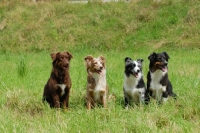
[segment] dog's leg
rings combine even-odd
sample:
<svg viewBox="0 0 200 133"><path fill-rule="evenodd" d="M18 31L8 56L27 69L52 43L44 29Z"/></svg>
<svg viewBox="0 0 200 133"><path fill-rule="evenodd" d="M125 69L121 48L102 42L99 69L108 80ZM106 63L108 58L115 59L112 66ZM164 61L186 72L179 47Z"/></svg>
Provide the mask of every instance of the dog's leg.
<svg viewBox="0 0 200 133"><path fill-rule="evenodd" d="M129 101L129 97L128 96L124 96L125 104L125 109L128 109Z"/></svg>
<svg viewBox="0 0 200 133"><path fill-rule="evenodd" d="M87 100L87 109L90 110L90 109L95 107L95 103L92 97L88 97Z"/></svg>
<svg viewBox="0 0 200 133"><path fill-rule="evenodd" d="M94 107L93 92L94 94L93 90L89 90L87 96L87 109L89 110L93 107Z"/></svg>
<svg viewBox="0 0 200 133"><path fill-rule="evenodd" d="M149 104L150 100L150 98L152 95L152 91L150 89L151 79L150 70L147 75L147 86L145 94L145 103L146 105Z"/></svg>
<svg viewBox="0 0 200 133"><path fill-rule="evenodd" d="M90 110L91 108L91 102L88 98L87 103L87 109Z"/></svg>
<svg viewBox="0 0 200 133"><path fill-rule="evenodd" d="M69 97L70 92L68 91L63 102L63 107L64 109L68 109Z"/></svg>
<svg viewBox="0 0 200 133"><path fill-rule="evenodd" d="M123 87L124 97L124 108L127 109L128 109L129 101L130 99L124 88Z"/></svg>
<svg viewBox="0 0 200 133"><path fill-rule="evenodd" d="M147 90L146 89L145 96L145 104L148 105L150 101L150 92Z"/></svg>
<svg viewBox="0 0 200 133"><path fill-rule="evenodd" d="M107 105L106 92L105 91L100 91L100 95L101 101L105 109L106 107L107 109Z"/></svg>
<svg viewBox="0 0 200 133"><path fill-rule="evenodd" d="M54 107L56 108L60 108L60 100L58 95L54 95L53 97Z"/></svg>
<svg viewBox="0 0 200 133"><path fill-rule="evenodd" d="M163 91L162 97L162 101L160 102L166 102L168 99L168 92L166 90L164 93Z"/></svg>
<svg viewBox="0 0 200 133"><path fill-rule="evenodd" d="M177 99L177 95L172 91L173 89L171 82L169 81L168 85L167 86L167 91L170 97L171 96L175 101Z"/></svg>
<svg viewBox="0 0 200 133"><path fill-rule="evenodd" d="M145 93L144 92L140 92L139 98L141 99L139 99L140 103L144 104L145 102Z"/></svg>

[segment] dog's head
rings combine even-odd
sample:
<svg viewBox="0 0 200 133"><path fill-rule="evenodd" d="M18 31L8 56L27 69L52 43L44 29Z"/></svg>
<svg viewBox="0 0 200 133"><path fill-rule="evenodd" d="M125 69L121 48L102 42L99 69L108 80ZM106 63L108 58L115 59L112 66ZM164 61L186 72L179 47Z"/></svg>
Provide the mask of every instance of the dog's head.
<svg viewBox="0 0 200 133"><path fill-rule="evenodd" d="M134 61L129 57L126 57L125 60L125 72L126 76L130 77L128 76L133 75L137 78L140 76L138 75L142 73L142 65L143 59L138 59Z"/></svg>
<svg viewBox="0 0 200 133"><path fill-rule="evenodd" d="M102 74L102 73L105 68L105 61L106 61L104 57L102 56L97 57L99 58L94 58L94 57L90 55L86 57L85 56L86 67L88 72L91 73L89 72L94 73Z"/></svg>
<svg viewBox="0 0 200 133"><path fill-rule="evenodd" d="M51 57L53 61L53 63L52 63L55 68L62 70L68 70L69 68L69 64L72 57L71 53L67 52L56 52L58 53L54 53L50 54Z"/></svg>
<svg viewBox="0 0 200 133"><path fill-rule="evenodd" d="M166 52L158 53L153 52L148 58L150 62L149 69L150 67L150 71L155 72L153 71L160 70L164 72L167 72L167 68L169 56Z"/></svg>

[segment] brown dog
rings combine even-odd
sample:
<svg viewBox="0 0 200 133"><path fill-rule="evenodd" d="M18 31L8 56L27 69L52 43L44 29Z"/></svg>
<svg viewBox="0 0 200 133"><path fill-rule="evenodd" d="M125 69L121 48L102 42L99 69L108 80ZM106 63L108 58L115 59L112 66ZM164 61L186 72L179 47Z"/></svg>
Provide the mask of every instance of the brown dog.
<svg viewBox="0 0 200 133"><path fill-rule="evenodd" d="M45 101L49 103L51 108L61 108L61 107L65 109L68 108L69 97L71 85L71 81L69 73L69 66L72 55L68 52L62 52L64 53L59 52L57 53L50 54L53 61L52 64L53 68L49 79L47 83L44 88L43 97L43 102Z"/></svg>
<svg viewBox="0 0 200 133"><path fill-rule="evenodd" d="M92 58L94 57L90 55L86 57L85 58L86 66L88 75L87 78L87 92L86 97L87 105L87 109L90 109L96 106L96 104L101 104L105 107L107 107L107 100L108 90L106 80L106 73L105 62L105 58L102 56L97 57L99 58Z"/></svg>

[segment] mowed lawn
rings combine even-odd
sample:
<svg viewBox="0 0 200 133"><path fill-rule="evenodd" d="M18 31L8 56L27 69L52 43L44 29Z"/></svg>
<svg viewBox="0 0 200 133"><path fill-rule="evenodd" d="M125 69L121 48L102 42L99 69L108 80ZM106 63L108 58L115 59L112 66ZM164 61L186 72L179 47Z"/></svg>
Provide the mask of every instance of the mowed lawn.
<svg viewBox="0 0 200 133"><path fill-rule="evenodd" d="M41 102L44 84L45 85L51 71L51 58L48 52L12 54L11 53L1 54L0 58L1 62L0 73L1 73L0 78L1 93L0 102L1 106L0 113L0 120L1 124L0 129L1 132L81 132L153 132L198 132L199 128L200 107L199 104L200 97L199 96L200 92L199 88L200 74L198 70L200 62L200 49L186 49L182 48L176 49L163 47L159 49L154 49L142 47L139 49L132 49L121 52L113 51L106 52L100 51L80 50L79 52L71 50L73 57L70 68L70 73L73 85L71 90L69 107L68 111L51 109L46 105ZM167 51L170 57L169 64L169 77L174 87L174 91L178 96L176 103L171 99L161 106L156 105L154 100L147 106L143 105L134 107L128 110L123 109L123 93L122 88L124 77L124 58L128 56L134 59L142 58L144 59L143 70L145 82L149 62L147 58L153 51L158 52ZM116 94L116 101L111 100L107 109L99 108L87 111L84 105L84 98L86 91L86 73L84 59L87 55L97 56L102 55L106 58L107 80L110 92L110 94Z"/></svg>

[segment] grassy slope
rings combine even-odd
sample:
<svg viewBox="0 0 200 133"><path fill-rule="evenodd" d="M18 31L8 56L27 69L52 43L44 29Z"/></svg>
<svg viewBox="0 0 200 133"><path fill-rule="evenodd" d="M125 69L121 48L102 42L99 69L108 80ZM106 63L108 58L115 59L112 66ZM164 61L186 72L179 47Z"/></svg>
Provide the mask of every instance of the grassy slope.
<svg viewBox="0 0 200 133"><path fill-rule="evenodd" d="M90 48L102 50L114 49L119 50L119 49L124 50L131 46L132 47L140 45L154 45L155 47L159 47L163 45L179 47L183 46L198 47L199 37L199 9L198 1L176 1L168 0L161 3L147 2L143 1L139 2L123 3L100 3L78 4L69 4L65 1L61 2L52 2L33 4L20 2L5 2L0 5L0 10L1 14L0 19L0 25L1 29L0 36L1 51L18 51L22 50L27 51L38 51L45 50L49 51L60 50L64 48L71 49L78 46L80 49L85 48Z"/></svg>
<svg viewBox="0 0 200 133"><path fill-rule="evenodd" d="M152 2L113 3L104 4L100 3L92 3L85 5L69 5L64 1L62 2L33 4L29 3L17 3L13 2L0 4L0 26L3 27L0 33L0 45L1 49L0 64L0 91L1 95L0 100L0 131L3 132L112 132L198 132L199 128L200 109L198 101L200 75L198 71L200 61L199 57L200 53L198 41L199 41L199 7L197 1L183 2L178 1L176 2L169 1L157 4ZM166 51L170 54L169 67L169 76L174 86L174 90L179 97L177 102L170 101L159 107L153 102L148 106L135 107L127 111L123 109L123 95L122 91L124 62L124 57L129 56L135 59L140 58L144 58L144 75L146 75L148 70L148 63L147 56L154 51ZM73 84L70 100L70 109L66 112L53 110L41 103L42 91L51 70L51 61L49 53L55 51L63 51L68 50L72 53L74 57L71 62L71 67L70 71ZM107 77L110 93L117 94L116 102L110 101L108 109L98 108L91 111L87 111L84 106L84 102L83 98L85 93L86 77L84 62L83 58L89 54L97 56L101 54L105 56L107 60ZM25 75L23 77L23 71L25 71Z"/></svg>

